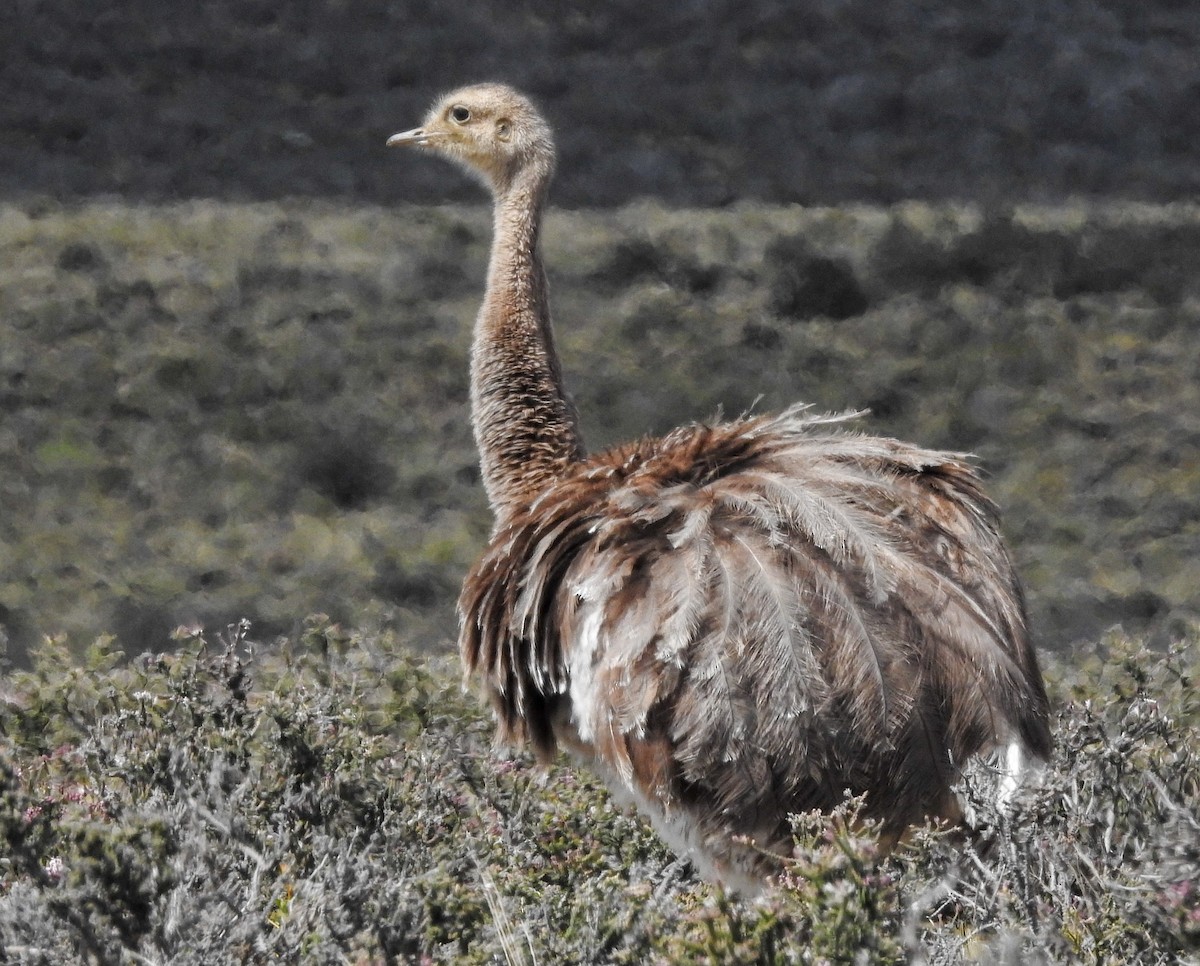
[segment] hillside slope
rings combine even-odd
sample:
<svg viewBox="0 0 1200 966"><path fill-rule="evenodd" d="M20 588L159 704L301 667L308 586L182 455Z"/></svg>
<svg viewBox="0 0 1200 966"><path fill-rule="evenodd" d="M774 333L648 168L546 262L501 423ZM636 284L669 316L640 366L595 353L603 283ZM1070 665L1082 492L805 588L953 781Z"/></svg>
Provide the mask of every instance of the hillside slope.
<svg viewBox="0 0 1200 966"><path fill-rule="evenodd" d="M490 528L466 413L467 343L481 287L491 224L484 208L361 208L298 203L250 205L7 207L0 209L0 320L0 624L17 654L43 633L68 632L79 643L110 630L128 651L160 646L175 625L251 619L260 638L289 631L313 611L359 626L388 626L419 648L445 648L453 638L456 586ZM1200 616L1200 314L1200 214L1194 208L1101 206L1001 211L910 205L814 209L750 206L715 212L636 206L610 212L554 212L545 238L562 353L590 446L597 447L718 413L776 409L800 399L826 410L870 408L863 429L979 454L1027 585L1038 640L1058 649L1118 622L1161 641Z"/></svg>

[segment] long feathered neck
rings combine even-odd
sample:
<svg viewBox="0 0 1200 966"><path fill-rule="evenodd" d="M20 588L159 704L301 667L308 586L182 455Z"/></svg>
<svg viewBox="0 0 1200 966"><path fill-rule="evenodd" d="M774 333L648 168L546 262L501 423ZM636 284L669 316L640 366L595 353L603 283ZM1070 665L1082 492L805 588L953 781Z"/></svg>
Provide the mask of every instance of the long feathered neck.
<svg viewBox="0 0 1200 966"><path fill-rule="evenodd" d="M514 511L528 505L533 497L584 455L575 412L565 394L551 327L546 281L539 250L540 223L550 175L531 166L495 189L494 235L485 298L476 323L472 353L472 412L475 437L480 453L483 481L498 524Z"/></svg>

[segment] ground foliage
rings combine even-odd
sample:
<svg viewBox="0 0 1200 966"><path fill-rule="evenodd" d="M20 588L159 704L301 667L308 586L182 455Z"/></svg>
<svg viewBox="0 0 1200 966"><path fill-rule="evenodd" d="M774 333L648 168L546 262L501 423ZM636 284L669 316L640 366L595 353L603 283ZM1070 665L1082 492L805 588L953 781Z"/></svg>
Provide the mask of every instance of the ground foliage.
<svg viewBox="0 0 1200 966"><path fill-rule="evenodd" d="M416 648L446 649L453 637L455 589L490 530L466 408L469 335L486 265L491 220L483 207L372 209L294 202L279 204L0 206L0 622L15 660L45 632L83 640L113 632L128 652L158 647L175 626L248 616L264 636L298 633L297 615L323 611L339 622L388 629ZM679 211L646 204L613 211L551 212L545 237L560 347L589 445L598 447L718 414L777 410L801 399L827 410L870 408L863 429L978 454L1024 576L1039 644L1057 650L1119 622L1162 643L1200 615L1200 276L1200 217L1194 207L1116 205L997 209L909 204L886 208L741 207L722 211Z"/></svg>
<svg viewBox="0 0 1200 966"><path fill-rule="evenodd" d="M1115 633L1082 654L1074 666L1051 662L1057 749L1048 770L1007 818L989 812L980 774L963 788L987 833L975 844L930 828L886 860L874 853L870 831L854 821L855 801L834 814L797 816L795 849L777 886L757 900L739 899L696 881L637 817L615 808L591 778L561 763L546 773L489 749L490 726L472 700L460 695L453 666L415 658L386 636L348 632L322 615L310 618L298 638L259 644L245 622L216 635L182 627L168 650L126 659L103 638L73 667L64 641L46 640L31 670L11 675L0 708L0 958L13 963L576 963L1200 963L1200 696L1194 677L1200 658L1200 634L1193 632L1164 653Z"/></svg>

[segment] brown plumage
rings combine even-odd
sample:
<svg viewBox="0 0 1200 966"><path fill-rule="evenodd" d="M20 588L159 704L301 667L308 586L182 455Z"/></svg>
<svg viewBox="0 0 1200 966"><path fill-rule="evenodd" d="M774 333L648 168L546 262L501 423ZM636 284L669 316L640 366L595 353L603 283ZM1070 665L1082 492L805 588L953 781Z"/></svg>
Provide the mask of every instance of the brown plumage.
<svg viewBox="0 0 1200 966"><path fill-rule="evenodd" d="M866 807L891 837L927 817L958 817L951 786L967 759L984 753L1001 760L1001 797L1012 794L1024 765L1046 759L1050 748L1047 700L1026 626L1024 601L991 504L965 458L849 431L850 415L817 417L803 408L716 425L697 425L586 457L554 349L538 242L541 213L555 160L550 130L527 98L502 85L478 85L449 94L432 109L423 127L390 138L389 145L421 145L457 160L482 177L495 197L495 233L486 296L476 324L472 361L472 414L485 485L496 516L492 541L466 580L460 601L462 657L468 676L481 678L504 742L528 742L545 761L562 745L599 770L613 790L638 803L665 837L709 874L748 889L777 866L770 855L789 848L788 813L835 806L849 792L866 794Z"/></svg>

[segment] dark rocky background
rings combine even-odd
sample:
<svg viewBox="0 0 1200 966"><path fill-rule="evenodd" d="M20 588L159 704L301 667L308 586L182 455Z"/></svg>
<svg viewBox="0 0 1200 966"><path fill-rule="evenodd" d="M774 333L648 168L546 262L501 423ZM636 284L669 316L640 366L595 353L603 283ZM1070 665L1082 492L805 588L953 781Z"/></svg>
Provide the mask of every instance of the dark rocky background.
<svg viewBox="0 0 1200 966"><path fill-rule="evenodd" d="M167 5L141 0L97 4L9 0L0 11L0 196L116 194L129 199L331 197L376 203L438 199L475 196L439 167L395 165L381 148L387 133L414 124L437 92L468 81L501 78L538 96L560 132L563 160L557 200L566 206L609 206L647 195L674 204L711 206L735 199L811 203L910 199L1051 200L1078 194L1165 201L1194 196L1200 185L1200 10L1185 0L949 0L716 0L661 4L624 0L599 4L343 0L223 0Z"/></svg>

